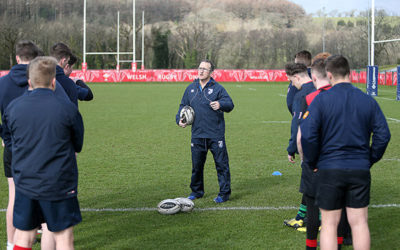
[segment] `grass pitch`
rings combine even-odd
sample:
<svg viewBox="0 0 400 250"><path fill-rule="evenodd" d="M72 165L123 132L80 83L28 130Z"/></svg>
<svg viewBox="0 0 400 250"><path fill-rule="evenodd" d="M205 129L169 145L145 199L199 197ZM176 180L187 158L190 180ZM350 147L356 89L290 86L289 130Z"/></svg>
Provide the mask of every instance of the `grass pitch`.
<svg viewBox="0 0 400 250"><path fill-rule="evenodd" d="M287 160L286 149L290 131L290 115L286 107L286 97L287 83L223 83L234 102L234 111L225 115L226 125L226 141L229 155L232 180L232 191L231 200L218 206L212 201L218 193L217 175L210 153L205 168L205 197L195 201L196 209L191 213L168 216L158 214L155 210L139 211L134 209L155 208L159 201L167 198L186 197L190 192L189 184L191 175L190 128L182 129L175 124L175 116L183 93L188 83L125 83L121 84L90 84L96 98L91 102L79 102L85 125L85 138L83 152L78 155L79 177L79 198L84 221L75 228L75 249L159 249L171 247L178 249L305 249L305 234L283 226L283 220L294 217L301 198L298 188L300 179L300 163L290 164ZM392 134L392 138L384 158L372 168L371 205L395 204L391 207L370 207L369 212L369 223L371 232L372 248L395 249L400 245L400 229L397 224L400 218L400 158L398 154L400 126L399 102L395 101L395 87L379 86L379 95L377 99L387 118ZM0 208L5 208L7 203L7 183L4 177L0 184ZM5 245L5 213L1 212L0 219L2 225L0 243ZM283 176L272 176L273 171L280 171ZM263 210L243 210L251 207L262 208ZM210 210L215 208L225 208L228 210ZM356 85L364 89L366 85Z"/></svg>

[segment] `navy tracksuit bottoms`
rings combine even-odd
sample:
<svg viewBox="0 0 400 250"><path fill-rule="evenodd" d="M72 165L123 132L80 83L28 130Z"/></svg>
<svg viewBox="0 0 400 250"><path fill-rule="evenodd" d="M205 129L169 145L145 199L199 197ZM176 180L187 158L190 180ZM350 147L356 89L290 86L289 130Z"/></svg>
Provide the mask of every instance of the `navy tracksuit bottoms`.
<svg viewBox="0 0 400 250"><path fill-rule="evenodd" d="M190 187L192 191L191 195L199 198L204 195L204 167L208 151L209 149L213 155L214 160L217 172L218 180L220 189L218 195L222 197L225 200L229 199L231 192L231 185L228 154L225 143L225 139L194 138L192 138L191 142L192 164L192 174Z"/></svg>

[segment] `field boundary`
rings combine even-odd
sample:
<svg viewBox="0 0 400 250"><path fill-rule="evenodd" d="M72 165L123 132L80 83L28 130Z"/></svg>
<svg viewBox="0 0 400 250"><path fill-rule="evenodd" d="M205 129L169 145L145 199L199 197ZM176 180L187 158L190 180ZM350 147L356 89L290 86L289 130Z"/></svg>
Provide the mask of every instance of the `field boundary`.
<svg viewBox="0 0 400 250"><path fill-rule="evenodd" d="M295 206L269 207L258 207L252 206L248 207L242 206L236 207L213 207L199 208L195 208L195 211L236 211L261 211L259 210L266 211L279 211L292 210L296 210L299 208ZM157 207L145 207L141 208L82 208L80 212L148 212L157 211ZM370 205L369 208L400 208L400 204L378 204L376 205ZM6 212L6 209L0 209L0 212Z"/></svg>

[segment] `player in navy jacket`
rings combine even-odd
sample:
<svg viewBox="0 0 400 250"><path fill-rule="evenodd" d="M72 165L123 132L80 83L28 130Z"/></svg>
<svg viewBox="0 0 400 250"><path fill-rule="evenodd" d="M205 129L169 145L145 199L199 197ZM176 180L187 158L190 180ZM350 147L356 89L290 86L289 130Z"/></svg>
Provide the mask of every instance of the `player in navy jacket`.
<svg viewBox="0 0 400 250"><path fill-rule="evenodd" d="M311 69L309 68L311 65L311 53L308 51L304 50L297 53L296 53L294 61L296 63L301 63L305 64L308 68L308 73L311 79ZM295 96L298 91L298 89L290 82L288 86L287 94L286 99L287 106L290 113L291 114L293 114L293 110L292 108Z"/></svg>
<svg viewBox="0 0 400 250"><path fill-rule="evenodd" d="M285 66L285 70L287 75L289 79L298 90L294 98L292 119L291 126L291 136L289 140L289 144L287 148L289 162L294 163L295 154L297 153L297 135L299 120L304 112L302 103L305 96L316 90L311 79L308 74L307 68L304 64L298 63L290 63Z"/></svg>
<svg viewBox="0 0 400 250"><path fill-rule="evenodd" d="M298 124L299 119L303 113L302 107L302 101L306 95L316 90L309 75L308 70L305 64L301 63L289 63L285 66L285 70L288 78L297 89L298 90L294 98L292 109L291 134L288 147L287 146L288 158L289 162L295 163L295 154L298 153L297 148L297 138ZM284 224L290 227L298 228L303 226L304 219L306 215L307 209L305 202L304 197L302 197L302 201L296 217L288 220L284 220Z"/></svg>
<svg viewBox="0 0 400 250"><path fill-rule="evenodd" d="M61 84L65 91L68 96L73 103L78 106L78 100L85 100L88 95L90 94L88 89L82 87L78 85L71 79L65 75L64 69L68 62L71 56L73 55L71 51L68 46L63 43L57 43L51 48L50 55L56 59L58 63L56 70L56 80Z"/></svg>
<svg viewBox="0 0 400 250"><path fill-rule="evenodd" d="M79 79L75 80L72 80L75 82L78 92L78 99L82 101L89 101L93 100L93 94L90 88L83 80ZM73 66L77 61L77 57L71 53L70 58L67 64L64 68L64 72L67 77L69 77L73 70Z"/></svg>
<svg viewBox="0 0 400 250"><path fill-rule="evenodd" d="M192 156L192 171L191 186L192 192L188 198L191 199L201 198L204 194L204 180L203 176L204 166L209 148L213 155L216 167L220 189L218 197L213 200L217 203L228 201L231 193L230 178L229 161L225 143L225 127L224 112L230 112L234 107L232 100L225 89L210 76L215 67L209 60L205 60L200 63L199 69L199 78L187 87L182 98L176 118L176 123L183 128L187 125L181 121L180 112L183 107L187 105L191 106L195 112L195 118L191 128L192 134L191 146Z"/></svg>
<svg viewBox="0 0 400 250"><path fill-rule="evenodd" d="M1 115L3 115L6 108L11 101L20 96L28 93L27 65L32 60L40 54L41 54L41 50L32 41L22 40L16 43L16 60L18 64L12 67L9 73L0 79L0 105ZM15 228L13 227L12 220L14 197L14 183L11 170L11 162L12 156L11 151L8 147L4 147L3 156L3 162L5 174L8 180L9 194L9 200L6 215L8 248L12 248L14 236ZM58 97L68 100L68 97L57 81L55 93ZM0 136L4 138L2 126L0 126Z"/></svg>
<svg viewBox="0 0 400 250"><path fill-rule="evenodd" d="M55 70L57 62L52 57L38 57L29 64L29 83L34 90L30 93L17 98L10 103L4 113L4 129L11 132L3 139L7 146L11 146L12 152L12 168L16 191L14 207L14 225L17 229L16 248L21 247L29 248L32 244L32 239L41 223L46 221L49 231L58 232L56 239L57 247L64 248L73 246L72 227L81 221L79 206L77 199L78 174L75 153L81 151L83 143L83 125L82 118L76 106L68 100L59 98L54 94L55 82Z"/></svg>
<svg viewBox="0 0 400 250"><path fill-rule="evenodd" d="M347 59L342 56L331 56L326 61L326 72L332 86L330 90L320 93L311 104L301 124L302 137L301 141L304 153L304 161L311 167L318 169L319 174L316 200L321 212L322 225L321 236L321 248L332 249L337 247L337 227L340 219L342 207L346 207L348 219L352 229L354 249L370 249L370 238L368 226L368 208L370 192L370 167L382 158L390 139L390 132L385 118L377 102L357 88L351 85L349 77L350 69ZM372 134L372 144L369 143Z"/></svg>

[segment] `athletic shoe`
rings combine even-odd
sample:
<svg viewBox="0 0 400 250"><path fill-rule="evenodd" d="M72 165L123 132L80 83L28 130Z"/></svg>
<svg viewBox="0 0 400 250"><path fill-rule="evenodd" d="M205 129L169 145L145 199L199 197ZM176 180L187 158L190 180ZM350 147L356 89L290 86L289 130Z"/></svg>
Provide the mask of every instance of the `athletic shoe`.
<svg viewBox="0 0 400 250"><path fill-rule="evenodd" d="M305 227L297 227L296 229L297 231L306 233L307 232L307 228Z"/></svg>
<svg viewBox="0 0 400 250"><path fill-rule="evenodd" d="M196 200L194 199L198 198L193 195L189 195L191 196L186 197L191 200Z"/></svg>
<svg viewBox="0 0 400 250"><path fill-rule="evenodd" d="M302 219L298 220L297 221L294 217L294 219L288 220L284 220L284 225L295 228L303 227L304 223L304 221Z"/></svg>
<svg viewBox="0 0 400 250"><path fill-rule="evenodd" d="M215 203L222 203L227 201L229 199L224 200L221 196L217 196L214 200Z"/></svg>

